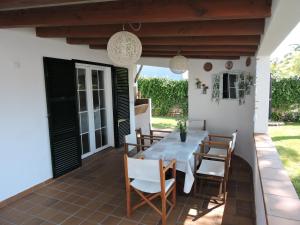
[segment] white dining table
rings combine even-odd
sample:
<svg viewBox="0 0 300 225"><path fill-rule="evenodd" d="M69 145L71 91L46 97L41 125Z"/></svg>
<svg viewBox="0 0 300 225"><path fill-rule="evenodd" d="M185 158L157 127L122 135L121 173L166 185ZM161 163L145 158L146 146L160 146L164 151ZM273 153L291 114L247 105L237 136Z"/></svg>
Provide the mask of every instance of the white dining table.
<svg viewBox="0 0 300 225"><path fill-rule="evenodd" d="M168 164L171 160L176 159L176 169L185 173L184 190L182 190L186 193L190 193L193 185L194 179L193 171L194 169L194 157L193 153L199 149L199 144L208 136L208 132L203 130L195 129L191 129L187 131L187 137L185 142L181 142L179 132L175 131L169 134L161 140L153 145L143 152L144 158L147 159L160 159L164 160L164 164Z"/></svg>

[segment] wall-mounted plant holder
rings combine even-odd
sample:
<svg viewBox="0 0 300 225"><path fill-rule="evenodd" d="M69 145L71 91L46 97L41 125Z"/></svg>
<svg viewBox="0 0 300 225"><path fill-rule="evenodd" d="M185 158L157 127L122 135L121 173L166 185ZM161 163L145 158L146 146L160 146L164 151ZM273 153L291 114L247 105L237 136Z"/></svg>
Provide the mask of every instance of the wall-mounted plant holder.
<svg viewBox="0 0 300 225"><path fill-rule="evenodd" d="M206 94L207 92L208 86L201 81L200 80L199 78L196 78L196 84L195 82L196 86L197 89L202 89L202 94Z"/></svg>
<svg viewBox="0 0 300 225"><path fill-rule="evenodd" d="M202 86L202 94L207 94L207 91L209 87L204 84Z"/></svg>
<svg viewBox="0 0 300 225"><path fill-rule="evenodd" d="M196 83L196 88L199 89L201 89L202 85L202 83L199 78L196 78L196 82L195 85Z"/></svg>

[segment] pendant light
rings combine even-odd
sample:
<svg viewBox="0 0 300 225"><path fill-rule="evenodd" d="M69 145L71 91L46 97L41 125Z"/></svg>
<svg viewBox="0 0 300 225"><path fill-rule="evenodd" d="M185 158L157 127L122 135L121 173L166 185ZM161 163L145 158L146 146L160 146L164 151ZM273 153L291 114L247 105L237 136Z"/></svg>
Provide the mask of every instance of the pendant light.
<svg viewBox="0 0 300 225"><path fill-rule="evenodd" d="M142 52L142 46L141 42L138 37L134 34L130 32L124 30L124 25L123 27L123 31L118 32L111 36L108 42L107 47L108 56L115 65L120 66L129 66L134 64L140 59Z"/></svg>
<svg viewBox="0 0 300 225"><path fill-rule="evenodd" d="M182 74L188 70L188 60L187 58L183 56L178 52L178 54L171 59L169 63L170 70L174 73L177 74Z"/></svg>

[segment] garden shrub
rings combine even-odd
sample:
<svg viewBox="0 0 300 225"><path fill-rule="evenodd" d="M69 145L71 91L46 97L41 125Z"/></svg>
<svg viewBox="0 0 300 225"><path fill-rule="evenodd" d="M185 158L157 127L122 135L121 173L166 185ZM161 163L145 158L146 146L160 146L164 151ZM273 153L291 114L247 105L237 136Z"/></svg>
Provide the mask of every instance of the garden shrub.
<svg viewBox="0 0 300 225"><path fill-rule="evenodd" d="M138 88L143 98L151 98L152 102L152 108L153 108L152 112L154 116L165 116L169 114L172 108L176 108L176 107L181 109L184 115L187 115L188 109L188 84L187 80L174 80L158 78L140 78L138 81Z"/></svg>
<svg viewBox="0 0 300 225"><path fill-rule="evenodd" d="M272 78L272 110L271 119L275 121L284 121L288 122L295 121L299 121L300 113L299 115L300 101L300 76L294 76L289 78Z"/></svg>

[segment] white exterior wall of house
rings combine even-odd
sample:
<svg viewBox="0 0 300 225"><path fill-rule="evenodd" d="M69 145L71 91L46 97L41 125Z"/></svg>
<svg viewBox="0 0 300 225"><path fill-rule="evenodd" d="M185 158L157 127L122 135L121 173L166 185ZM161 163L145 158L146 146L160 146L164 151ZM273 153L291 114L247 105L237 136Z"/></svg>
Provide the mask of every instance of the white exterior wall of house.
<svg viewBox="0 0 300 225"><path fill-rule="evenodd" d="M244 105L239 105L238 100L223 100L221 99L219 104L211 101L212 83L212 75L217 73L226 71L225 64L228 60L211 60L189 59L189 87L188 91L189 101L188 99L189 107L189 119L205 119L207 122L207 129L212 133L229 134L238 129L238 134L236 154L247 160L250 165L253 166L253 135L254 125L253 121L254 115L254 88L252 86L251 95L246 97L246 101ZM255 75L255 58L252 58L252 64L248 67L245 66L246 57L243 57L239 60L233 60L233 67L231 71L245 71L249 72L253 75ZM169 59L165 58L142 58L139 63L145 65L165 67L168 67ZM195 83L197 77L209 87L207 94L201 94L202 90L197 89ZM213 65L213 69L209 72L204 71L203 66L205 62L211 62Z"/></svg>
<svg viewBox="0 0 300 225"><path fill-rule="evenodd" d="M14 195L46 180L52 178L52 171L48 127L47 111L45 89L43 63L43 56L65 59L75 59L110 64L105 51L96 50L92 50L85 46L67 45L64 39L44 39L36 37L33 29L18 29L0 30L0 31L0 105L1 109L0 126L0 178L1 182L0 189L0 201L4 200ZM133 76L135 73L135 68L129 68L130 92L131 126L131 130L135 129L134 111L133 80Z"/></svg>

